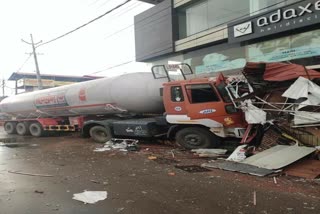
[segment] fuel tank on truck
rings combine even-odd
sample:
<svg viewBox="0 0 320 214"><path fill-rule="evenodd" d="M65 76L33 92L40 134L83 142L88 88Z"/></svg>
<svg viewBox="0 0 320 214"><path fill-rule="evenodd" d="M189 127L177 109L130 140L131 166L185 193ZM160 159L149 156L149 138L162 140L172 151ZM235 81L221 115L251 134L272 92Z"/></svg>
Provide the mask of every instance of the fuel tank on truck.
<svg viewBox="0 0 320 214"><path fill-rule="evenodd" d="M11 96L3 100L0 104L1 113L5 113L17 118L51 117L62 116L66 116L108 114L131 113L163 113L164 109L162 99L160 95L160 89L166 80L164 79L154 79L152 73L130 73L114 77L104 78L53 88L37 91Z"/></svg>

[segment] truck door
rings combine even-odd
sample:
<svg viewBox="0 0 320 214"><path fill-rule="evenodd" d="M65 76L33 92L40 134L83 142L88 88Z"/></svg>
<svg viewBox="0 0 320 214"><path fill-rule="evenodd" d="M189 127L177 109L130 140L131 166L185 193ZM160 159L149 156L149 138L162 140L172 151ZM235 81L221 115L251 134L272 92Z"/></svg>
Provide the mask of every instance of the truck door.
<svg viewBox="0 0 320 214"><path fill-rule="evenodd" d="M183 93L183 90L181 85L171 85L173 86L165 87L164 90L164 103L166 111L167 114L172 115L186 115L185 101L185 97Z"/></svg>
<svg viewBox="0 0 320 214"><path fill-rule="evenodd" d="M193 84L186 84L185 89L187 96L188 101L185 106L187 115L192 120L197 120L204 125L211 127L218 127L224 125L227 117L227 114L225 108L225 103L218 94L218 93L214 86L209 83L195 83Z"/></svg>

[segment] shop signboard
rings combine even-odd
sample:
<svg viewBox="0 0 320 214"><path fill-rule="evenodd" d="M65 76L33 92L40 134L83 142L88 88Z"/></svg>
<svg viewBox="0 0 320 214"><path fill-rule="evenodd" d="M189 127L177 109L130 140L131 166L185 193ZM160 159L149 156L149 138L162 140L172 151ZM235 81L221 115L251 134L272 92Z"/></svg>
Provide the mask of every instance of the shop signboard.
<svg viewBox="0 0 320 214"><path fill-rule="evenodd" d="M25 78L26 79L21 79L18 81L18 85L16 86L21 87L25 87L23 86L30 87L37 87L38 85L38 81L37 79ZM42 86L45 87L54 87L54 80L42 79L41 82L42 82Z"/></svg>
<svg viewBox="0 0 320 214"><path fill-rule="evenodd" d="M273 11L259 15L240 20L229 24L228 27L228 39L230 43L245 41L270 35L295 29L312 25L320 23L320 0L305 0Z"/></svg>
<svg viewBox="0 0 320 214"><path fill-rule="evenodd" d="M61 86L74 83L76 82L59 81L52 80L46 79L41 79L42 85L44 87L48 88L52 87ZM18 80L17 85L19 87L37 87L38 85L38 81L37 79L26 78Z"/></svg>

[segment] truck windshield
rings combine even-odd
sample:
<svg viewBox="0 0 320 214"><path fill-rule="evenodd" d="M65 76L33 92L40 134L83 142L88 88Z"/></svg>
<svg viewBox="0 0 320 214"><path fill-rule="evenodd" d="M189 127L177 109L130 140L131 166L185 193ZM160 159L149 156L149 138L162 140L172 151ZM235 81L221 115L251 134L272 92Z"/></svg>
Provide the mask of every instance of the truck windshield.
<svg viewBox="0 0 320 214"><path fill-rule="evenodd" d="M216 87L220 94L220 95L224 101L224 102L229 103L231 103L232 102L226 89L226 85L224 84L220 84Z"/></svg>
<svg viewBox="0 0 320 214"><path fill-rule="evenodd" d="M186 89L190 103L196 103L215 102L220 101L220 100L216 93L210 84L194 84L190 85L186 85Z"/></svg>

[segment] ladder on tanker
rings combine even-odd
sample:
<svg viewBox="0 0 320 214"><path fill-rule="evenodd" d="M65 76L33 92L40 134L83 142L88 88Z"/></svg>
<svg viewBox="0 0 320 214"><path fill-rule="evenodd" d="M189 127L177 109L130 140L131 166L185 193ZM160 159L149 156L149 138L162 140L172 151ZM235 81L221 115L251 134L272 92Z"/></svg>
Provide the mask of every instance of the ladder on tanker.
<svg viewBox="0 0 320 214"><path fill-rule="evenodd" d="M184 80L188 79L185 77L188 75L194 74L190 65L186 63L179 63L181 64L177 64L159 65L155 65L151 68L153 75L155 79L160 79L167 78L169 82L183 79Z"/></svg>

